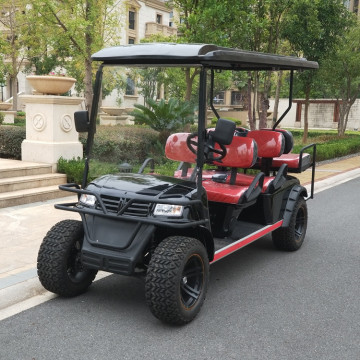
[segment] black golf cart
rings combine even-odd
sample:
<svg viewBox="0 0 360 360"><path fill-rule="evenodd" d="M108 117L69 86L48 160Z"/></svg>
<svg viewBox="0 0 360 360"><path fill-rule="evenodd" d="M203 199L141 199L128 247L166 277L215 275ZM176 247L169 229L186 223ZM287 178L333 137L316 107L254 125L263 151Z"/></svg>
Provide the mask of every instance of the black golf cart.
<svg viewBox="0 0 360 360"><path fill-rule="evenodd" d="M81 221L67 220L59 222L48 232L41 245L38 256L38 276L45 289L66 297L75 296L86 291L94 279L98 270L129 276L144 276L147 302L153 314L162 321L177 324L189 323L198 313L205 299L209 277L209 265L271 232L274 245L281 250L292 251L301 248L307 228L307 199L313 197L316 146L314 144L306 147L298 154L291 153L293 142L292 133L277 127L291 106L293 70L317 69L317 63L298 58L258 53L198 44L143 44L106 48L93 55L93 60L101 62L96 77L93 105L90 117L86 110L74 113L77 132L87 132L86 162L82 185L73 184L61 185L60 189L78 194L78 202L54 206L59 209L76 212L81 215ZM103 70L116 65L146 67L161 66L200 67L198 122L198 132L172 134L167 140L165 153L168 158L180 163L173 177L157 175L152 171L145 174L142 167L139 172L103 176L87 184L91 151L96 130L96 122ZM290 70L290 94L289 107L271 129L249 130L236 127L233 121L221 119L212 103L215 71L249 71L253 70ZM288 174L301 172L311 167L313 176L310 196L297 178ZM206 129L206 113L209 102L218 120L215 128ZM208 81L211 87L208 103L207 96ZM311 146L311 154L304 152Z"/></svg>

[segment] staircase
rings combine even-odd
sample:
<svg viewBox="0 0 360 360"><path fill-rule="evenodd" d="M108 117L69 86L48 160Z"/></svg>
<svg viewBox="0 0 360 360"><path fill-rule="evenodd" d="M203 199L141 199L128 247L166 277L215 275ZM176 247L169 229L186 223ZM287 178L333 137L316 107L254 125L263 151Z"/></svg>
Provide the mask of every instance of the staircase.
<svg viewBox="0 0 360 360"><path fill-rule="evenodd" d="M52 173L52 166L47 164L41 164L5 159L0 159L0 208L8 207L53 199L68 196L68 194L58 189L58 185L67 183L65 174Z"/></svg>

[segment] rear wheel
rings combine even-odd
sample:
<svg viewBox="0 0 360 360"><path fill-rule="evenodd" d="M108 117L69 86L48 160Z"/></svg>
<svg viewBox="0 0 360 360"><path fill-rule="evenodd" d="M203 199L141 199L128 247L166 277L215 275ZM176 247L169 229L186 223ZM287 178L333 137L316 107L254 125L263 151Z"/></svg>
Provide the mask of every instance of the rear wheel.
<svg viewBox="0 0 360 360"><path fill-rule="evenodd" d="M208 284L209 274L209 262L207 252L202 243L196 239L179 236L173 236L165 239L158 245L153 254L148 268L145 287L146 299L151 311L156 317L165 322L173 324L185 324L193 320L198 313L205 299Z"/></svg>
<svg viewBox="0 0 360 360"><path fill-rule="evenodd" d="M83 268L81 261L81 251L84 234L82 222L75 220L64 220L52 227L45 237L40 247L37 262L38 275L41 283L46 289L61 296L70 297L78 295L86 291L91 284L97 274L97 270L87 269Z"/></svg>
<svg viewBox="0 0 360 360"><path fill-rule="evenodd" d="M289 226L285 228L280 228L276 230L272 234L272 239L275 247L281 250L288 251L296 251L301 247L305 237L307 226L308 217L307 206L306 201L300 196L294 207L293 212L291 216Z"/></svg>

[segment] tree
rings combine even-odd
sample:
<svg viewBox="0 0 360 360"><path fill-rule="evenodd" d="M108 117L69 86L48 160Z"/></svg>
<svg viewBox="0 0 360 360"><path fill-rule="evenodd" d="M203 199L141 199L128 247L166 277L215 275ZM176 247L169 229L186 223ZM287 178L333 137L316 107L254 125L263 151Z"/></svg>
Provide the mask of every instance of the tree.
<svg viewBox="0 0 360 360"><path fill-rule="evenodd" d="M297 0L293 5L287 14L282 27L282 35L289 40L293 50L298 56L302 55L309 60L317 61L321 64L334 50L344 34L351 21L349 13L341 0ZM308 113L310 94L313 82L318 73L314 70L308 70L298 76L305 94L304 129L303 142L307 142L308 128Z"/></svg>
<svg viewBox="0 0 360 360"><path fill-rule="evenodd" d="M190 42L214 43L221 46L226 46L248 50L277 53L281 39L281 22L286 11L292 6L293 0L225 0L220 2L215 0L200 1L180 0L174 0L174 3L181 15L182 21L180 31L185 39ZM260 127L266 127L268 106L268 100L272 84L270 72L248 72L246 81L248 92L247 98L249 123L251 128L255 130L256 118L259 118Z"/></svg>
<svg viewBox="0 0 360 360"><path fill-rule="evenodd" d="M17 111L17 85L18 87L17 77L26 60L26 41L28 40L26 33L29 24L25 13L26 9L22 2L11 0L0 0L0 6L2 10L2 14L0 17L0 22L4 30L0 32L0 53L4 55L3 73L6 73L10 81L11 87L11 93L13 97L13 110Z"/></svg>
<svg viewBox="0 0 360 360"><path fill-rule="evenodd" d="M360 24L358 23L352 27L341 43L339 43L336 50L332 56L328 58L323 62L323 66L319 74L321 77L331 89L335 97L336 97L339 109L338 135L343 136L346 130L350 109L360 94L360 60L359 56L360 48Z"/></svg>
<svg viewBox="0 0 360 360"><path fill-rule="evenodd" d="M91 55L95 52L102 48L105 44L110 45L117 41L119 37L120 29L119 15L120 1L114 0L70 0L66 1L50 0L29 0L32 6L33 18L40 28L46 31L47 36L55 47L57 43L62 48L67 47L69 56L68 61L64 66L70 74L76 77L78 81L77 85L84 84L84 90L85 100L89 110L91 109L92 101L92 76L93 72L91 60Z"/></svg>

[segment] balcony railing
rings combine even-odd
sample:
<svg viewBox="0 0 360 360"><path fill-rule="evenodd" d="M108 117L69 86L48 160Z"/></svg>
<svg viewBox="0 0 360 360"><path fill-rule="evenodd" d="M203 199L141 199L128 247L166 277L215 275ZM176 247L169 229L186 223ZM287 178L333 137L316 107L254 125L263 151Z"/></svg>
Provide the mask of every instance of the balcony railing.
<svg viewBox="0 0 360 360"><path fill-rule="evenodd" d="M158 34L163 34L164 36L168 36L177 35L177 30L176 28L165 25L159 24L155 22L147 22L146 25L145 33L145 37L150 37L151 35Z"/></svg>

